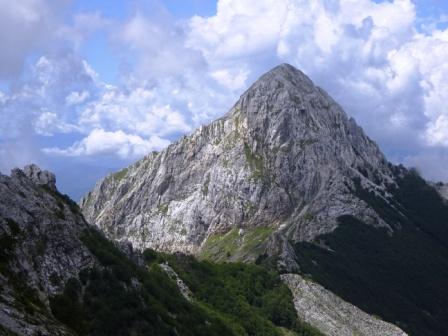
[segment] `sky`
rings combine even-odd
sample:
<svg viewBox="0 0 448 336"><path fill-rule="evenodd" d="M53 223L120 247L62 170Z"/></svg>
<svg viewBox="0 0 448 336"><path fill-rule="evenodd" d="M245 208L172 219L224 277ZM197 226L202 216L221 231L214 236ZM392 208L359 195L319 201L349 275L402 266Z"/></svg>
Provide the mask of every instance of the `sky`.
<svg viewBox="0 0 448 336"><path fill-rule="evenodd" d="M380 146L390 161L418 168L423 176L434 181L448 181L448 1L444 0L191 0L115 0L0 0L0 172L8 175L11 168L23 166L32 162L56 173L58 188L77 200L102 177L135 161L154 150L160 150L183 135L225 114L249 85L265 72L281 63L290 63L303 71L319 86L328 91Z"/></svg>

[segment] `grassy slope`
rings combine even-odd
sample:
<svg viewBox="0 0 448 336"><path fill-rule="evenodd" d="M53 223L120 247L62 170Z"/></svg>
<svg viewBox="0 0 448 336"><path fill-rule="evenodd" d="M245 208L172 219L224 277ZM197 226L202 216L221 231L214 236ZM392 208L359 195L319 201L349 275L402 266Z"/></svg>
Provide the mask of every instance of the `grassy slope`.
<svg viewBox="0 0 448 336"><path fill-rule="evenodd" d="M217 262L230 261L255 261L264 250L263 247L268 237L273 231L273 227L256 227L254 228L246 229L241 237L239 234L237 227L224 234L216 234L208 238L201 250L199 257L202 260L209 260Z"/></svg>

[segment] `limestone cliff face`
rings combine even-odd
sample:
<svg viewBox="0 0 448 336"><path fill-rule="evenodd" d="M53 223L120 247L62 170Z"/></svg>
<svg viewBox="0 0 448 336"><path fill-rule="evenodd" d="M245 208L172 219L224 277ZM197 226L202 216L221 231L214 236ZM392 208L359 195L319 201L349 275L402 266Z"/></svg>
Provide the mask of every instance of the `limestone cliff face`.
<svg viewBox="0 0 448 336"><path fill-rule="evenodd" d="M387 197L386 186L395 184L390 166L376 145L327 93L315 85L303 73L289 65L283 64L266 73L248 89L225 116L181 139L159 153L152 153L133 165L100 181L80 202L84 215L89 222L98 226L111 238L118 240L128 240L137 248L151 247L162 251L179 251L203 255L213 259L252 260L261 254L280 256L284 266L290 270L296 267L292 259L290 241L311 241L319 235L333 231L337 225L336 217L343 215L353 215L372 225L389 227L370 207L352 193L355 178L364 188Z"/></svg>
<svg viewBox="0 0 448 336"><path fill-rule="evenodd" d="M49 297L62 291L68 278L77 277L80 270L95 265L95 259L79 239L81 233L88 225L76 205L57 192L54 175L31 164L23 169L14 169L10 176L0 175L0 320L0 335L7 330L19 335L72 335L70 331L54 319L49 308Z"/></svg>

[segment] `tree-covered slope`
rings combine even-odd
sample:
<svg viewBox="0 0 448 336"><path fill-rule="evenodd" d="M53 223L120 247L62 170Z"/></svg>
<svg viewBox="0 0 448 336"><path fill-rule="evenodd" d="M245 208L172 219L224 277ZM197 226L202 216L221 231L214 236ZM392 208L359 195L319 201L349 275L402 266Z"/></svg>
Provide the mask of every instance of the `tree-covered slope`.
<svg viewBox="0 0 448 336"><path fill-rule="evenodd" d="M411 335L448 335L448 207L436 191L413 171L408 172L402 166L395 169L397 186L389 189L391 197L383 198L362 188L355 180L356 189L352 191L376 210L384 220L392 226L393 233L384 228L377 228L366 225L353 216L339 216L340 225L333 233L323 235L317 239L318 245L304 242L296 244L296 253L303 273L311 275L313 279L335 293L371 314L375 314L399 326Z"/></svg>
<svg viewBox="0 0 448 336"><path fill-rule="evenodd" d="M158 253L152 250L146 250L144 254L146 262L151 265L163 262L168 262L185 282L192 291L197 302L208 311L221 317L232 328L234 333L238 335L281 335L283 329L292 331L297 335L321 335L318 331L300 321L294 308L291 292L281 280L277 271L253 264L235 263L216 263L205 261L199 261L192 256L180 254L171 255Z"/></svg>
<svg viewBox="0 0 448 336"><path fill-rule="evenodd" d="M82 239L90 250L98 259L102 267L94 268L81 273L79 279L71 279L67 284L63 293L50 298L51 309L56 318L71 328L79 335L211 335L269 335L280 336L289 331L291 335L322 335L310 327L300 322L294 310L291 293L287 287L281 283L278 273L255 265L235 264L216 264L196 261L193 257L164 255L148 250L139 264L131 260L112 243L94 229L86 230ZM175 282L159 267L161 262L169 262L191 289L193 293L192 301L187 300L181 293Z"/></svg>

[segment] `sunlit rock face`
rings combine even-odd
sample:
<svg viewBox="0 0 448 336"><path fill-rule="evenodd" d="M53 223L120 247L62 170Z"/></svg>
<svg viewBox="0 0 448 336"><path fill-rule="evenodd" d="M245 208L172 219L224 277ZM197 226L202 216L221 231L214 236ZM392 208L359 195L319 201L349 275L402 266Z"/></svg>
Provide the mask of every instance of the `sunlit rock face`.
<svg viewBox="0 0 448 336"><path fill-rule="evenodd" d="M290 242L313 241L319 235L333 231L337 226L337 216L353 215L370 225L392 228L379 217L375 211L353 193L355 180L364 188L387 198L387 187L394 184L390 166L377 146L325 91L318 87L304 74L290 65L283 64L266 73L245 92L225 116L181 139L159 153L152 153L129 167L100 181L79 203L88 222L99 226L111 239L128 240L138 249L149 247L164 251L182 251L217 260L254 260L261 255L278 257L279 268L297 269Z"/></svg>

